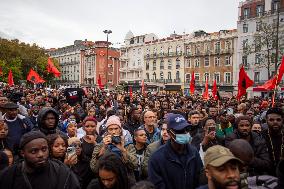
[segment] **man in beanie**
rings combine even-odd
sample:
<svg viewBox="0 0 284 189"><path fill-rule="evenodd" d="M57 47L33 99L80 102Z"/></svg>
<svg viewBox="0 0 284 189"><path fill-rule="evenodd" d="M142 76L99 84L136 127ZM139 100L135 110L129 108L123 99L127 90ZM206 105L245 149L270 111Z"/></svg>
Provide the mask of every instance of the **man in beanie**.
<svg viewBox="0 0 284 189"><path fill-rule="evenodd" d="M240 189L240 177L239 166L242 161L234 156L230 150L220 145L216 145L207 149L204 158L205 172L208 179L208 185L202 186L197 189L224 189L229 188L236 189Z"/></svg>
<svg viewBox="0 0 284 189"><path fill-rule="evenodd" d="M132 143L130 145L126 139L126 135L123 135L123 129L122 129L120 120L118 116L113 115L109 117L106 123L106 133L105 133L103 138L103 142L95 147L93 153L92 158L90 164L91 168L95 173L96 171L97 160L107 152L113 152L121 157L122 159L125 163L130 165L133 169L137 167L138 162L136 157L135 154L136 151Z"/></svg>
<svg viewBox="0 0 284 189"><path fill-rule="evenodd" d="M11 167L7 168L1 173L0 178L0 188L13 189L19 189L17 188L26 189L40 189L55 189L59 188L66 189L79 189L80 187L79 183L76 177L72 171L66 166L62 163L56 160L52 160L48 159L49 155L48 144L47 140L45 136L42 132L36 131L32 131L23 135L20 143L21 153L24 159Z"/></svg>
<svg viewBox="0 0 284 189"><path fill-rule="evenodd" d="M190 126L186 119L180 114L168 114L166 119L168 127L168 132L170 139L168 142L153 153L149 160L148 167L148 179L155 185L157 189L170 189L191 188L195 188L199 186L199 178L201 173L202 167L202 163L201 159L197 150L194 146L190 144L192 138L189 133L190 129Z"/></svg>

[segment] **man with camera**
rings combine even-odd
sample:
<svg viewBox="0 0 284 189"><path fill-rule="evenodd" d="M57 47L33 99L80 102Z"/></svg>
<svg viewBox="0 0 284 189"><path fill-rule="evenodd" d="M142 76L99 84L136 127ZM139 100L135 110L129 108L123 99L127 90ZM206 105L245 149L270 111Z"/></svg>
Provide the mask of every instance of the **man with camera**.
<svg viewBox="0 0 284 189"><path fill-rule="evenodd" d="M96 172L96 167L98 159L106 153L108 152L112 152L120 156L125 164L133 169L137 167L137 159L135 155L136 150L135 149L133 145L134 144L130 144L123 133L123 131L119 117L118 117L114 115L109 117L106 123L106 133L104 134L103 141L102 143L97 145L94 149L92 157L90 164L91 169L95 172Z"/></svg>

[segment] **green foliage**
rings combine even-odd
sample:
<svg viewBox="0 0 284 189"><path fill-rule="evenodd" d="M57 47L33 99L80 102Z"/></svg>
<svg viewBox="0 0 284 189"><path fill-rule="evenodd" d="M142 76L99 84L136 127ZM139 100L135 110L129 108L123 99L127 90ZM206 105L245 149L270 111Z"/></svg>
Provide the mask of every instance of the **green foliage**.
<svg viewBox="0 0 284 189"><path fill-rule="evenodd" d="M0 38L0 65L3 71L3 75L0 79L2 81L7 81L8 74L10 69L12 70L15 84L17 84L19 80L26 80L27 75L30 69L32 68L39 73L40 76L48 82L54 78L51 74L47 73L46 69L47 65L48 56L43 48L41 48L35 44L30 45L19 41L18 39L13 40L9 40ZM57 61L53 60L54 64L59 67Z"/></svg>

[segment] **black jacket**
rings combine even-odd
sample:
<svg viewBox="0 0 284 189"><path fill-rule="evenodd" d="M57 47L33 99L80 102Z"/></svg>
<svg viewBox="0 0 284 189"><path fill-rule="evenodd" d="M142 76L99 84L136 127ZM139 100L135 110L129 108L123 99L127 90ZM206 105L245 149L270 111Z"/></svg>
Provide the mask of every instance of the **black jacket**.
<svg viewBox="0 0 284 189"><path fill-rule="evenodd" d="M59 161L53 160L49 160L46 168L40 172L33 174L33 177L26 174L28 181L26 181L23 176L22 167L23 162L22 161L14 165L3 170L0 175L0 188L11 189L19 189L17 188L25 189L29 189L28 182L29 182L34 189L38 188L43 189L80 189L79 183L76 177L72 171L65 165ZM44 177L48 176L48 178ZM40 183L40 185L37 184Z"/></svg>
<svg viewBox="0 0 284 189"><path fill-rule="evenodd" d="M251 135L251 139L249 142L254 151L254 158L251 163L250 162L248 173L249 171L249 176L263 175L266 174L269 169L271 164L267 147L266 142L263 137L254 132L251 132L250 137ZM228 147L230 142L234 140L235 139L241 139L241 138L237 130L236 129L233 133L225 138L225 143L226 147Z"/></svg>

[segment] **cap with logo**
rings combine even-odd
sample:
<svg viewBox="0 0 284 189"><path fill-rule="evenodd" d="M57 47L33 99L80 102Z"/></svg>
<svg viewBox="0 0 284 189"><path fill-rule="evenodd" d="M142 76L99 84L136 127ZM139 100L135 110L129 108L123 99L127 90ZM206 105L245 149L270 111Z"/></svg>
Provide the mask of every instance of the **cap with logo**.
<svg viewBox="0 0 284 189"><path fill-rule="evenodd" d="M218 167L221 166L227 162L231 160L235 160L241 163L242 163L242 161L234 156L231 151L227 148L224 147L220 145L216 145L207 149L204 156L204 163L206 168L209 164L210 165L214 167Z"/></svg>
<svg viewBox="0 0 284 189"><path fill-rule="evenodd" d="M168 114L166 119L167 121L167 123L168 129L181 130L182 130L187 127L191 125L187 122L187 121L182 115L178 114L175 114L171 113L169 114Z"/></svg>

